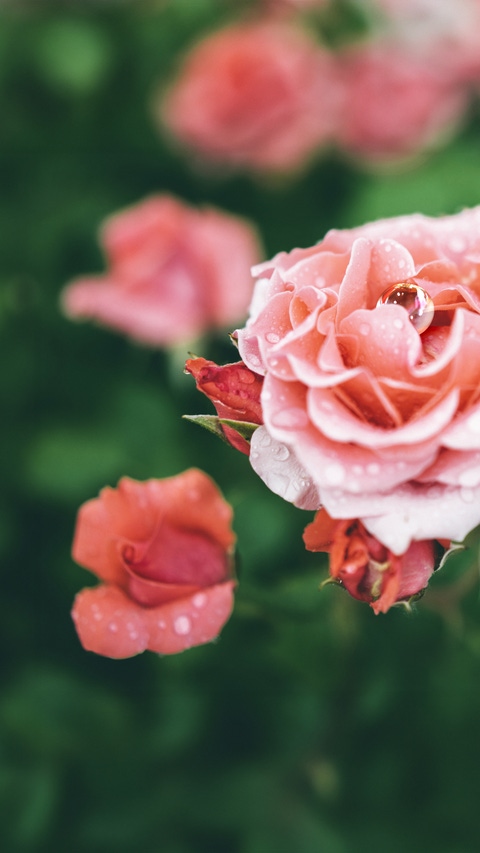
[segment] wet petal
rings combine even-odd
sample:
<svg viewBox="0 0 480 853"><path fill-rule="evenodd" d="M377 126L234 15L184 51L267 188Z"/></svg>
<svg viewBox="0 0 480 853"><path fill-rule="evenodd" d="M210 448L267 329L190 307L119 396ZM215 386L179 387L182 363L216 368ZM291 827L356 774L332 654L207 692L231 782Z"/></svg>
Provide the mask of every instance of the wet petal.
<svg viewBox="0 0 480 853"><path fill-rule="evenodd" d="M120 659L130 657L142 652L147 648L149 633L145 623L142 608L131 601L124 592L114 586L101 586L94 588L87 588L76 595L72 612L72 616L81 644L85 649L107 657Z"/></svg>

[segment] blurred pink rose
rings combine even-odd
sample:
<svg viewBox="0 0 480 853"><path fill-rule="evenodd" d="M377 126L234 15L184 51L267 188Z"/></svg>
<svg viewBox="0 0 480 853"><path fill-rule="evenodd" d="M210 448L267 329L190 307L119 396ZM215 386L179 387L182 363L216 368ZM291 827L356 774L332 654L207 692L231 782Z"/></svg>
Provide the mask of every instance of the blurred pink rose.
<svg viewBox="0 0 480 853"><path fill-rule="evenodd" d="M100 586L85 589L76 596L72 614L80 641L85 649L112 658L130 657L147 649L163 654L170 654L214 640L230 615L233 602L232 556L236 537L231 528L232 510L210 478L200 470L191 469L173 478L143 482L123 478L116 489L104 488L98 498L88 501L79 510L72 551L73 560L94 573L103 582Z"/></svg>
<svg viewBox="0 0 480 853"><path fill-rule="evenodd" d="M467 82L480 79L480 0L374 0L374 6L385 16L384 21L385 30L401 41L425 61L438 65L453 78Z"/></svg>
<svg viewBox="0 0 480 853"><path fill-rule="evenodd" d="M110 268L105 275L75 280L66 287L62 295L63 310L71 318L92 319L118 330L147 345L165 347L187 342L214 327L231 327L246 315L252 289L250 266L261 258L256 232L246 221L212 208L197 210L166 194L152 197L113 216L105 222L101 232L101 240Z"/></svg>
<svg viewBox="0 0 480 853"><path fill-rule="evenodd" d="M338 140L341 145L354 154L372 161L381 161L412 156L437 142L456 129L468 107L468 97L465 88L455 83L443 70L440 62L433 63L395 44L380 42L346 50L338 58L343 70L344 89L344 103L338 130Z"/></svg>
<svg viewBox="0 0 480 853"><path fill-rule="evenodd" d="M329 552L331 577L339 582L354 598L368 602L376 614L387 611L394 604L401 601L407 601L423 592L443 552L449 546L448 542L421 541L412 543L403 555L395 555L368 533L362 523L356 520L336 520L331 518L323 508L304 530L304 542L309 551L325 551Z"/></svg>
<svg viewBox="0 0 480 853"><path fill-rule="evenodd" d="M252 317L238 335L241 358L250 369L265 376L261 397L264 424L252 436L250 457L253 467L271 489L302 508L318 509L322 504L332 518L359 519L369 532L396 555L404 554L413 540L446 539L460 541L480 522L480 207L438 219L415 215L378 221L352 230L332 231L316 246L281 254L259 267ZM421 305L405 308L413 292Z"/></svg>
<svg viewBox="0 0 480 853"><path fill-rule="evenodd" d="M302 165L306 158L331 138L339 105L336 69L328 52L317 44L303 30L278 22L271 21L253 24L232 26L214 33L195 46L187 56L176 81L160 105L160 116L173 135L205 158L231 165L261 170L289 170Z"/></svg>

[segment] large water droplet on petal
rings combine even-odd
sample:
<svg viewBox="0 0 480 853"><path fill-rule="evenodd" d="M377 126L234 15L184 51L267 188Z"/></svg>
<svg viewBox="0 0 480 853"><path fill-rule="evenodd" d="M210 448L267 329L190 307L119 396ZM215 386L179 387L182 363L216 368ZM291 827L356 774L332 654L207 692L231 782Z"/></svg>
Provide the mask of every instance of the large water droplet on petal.
<svg viewBox="0 0 480 853"><path fill-rule="evenodd" d="M173 624L173 628L175 633L179 635L185 635L189 633L191 629L191 624L190 619L186 616L181 615L176 618Z"/></svg>
<svg viewBox="0 0 480 853"><path fill-rule="evenodd" d="M404 282L399 282L388 287L381 295L376 306L385 305L398 305L404 308L408 312L409 320L420 335L423 332L431 325L435 310L433 301L427 292L422 288L414 283Z"/></svg>

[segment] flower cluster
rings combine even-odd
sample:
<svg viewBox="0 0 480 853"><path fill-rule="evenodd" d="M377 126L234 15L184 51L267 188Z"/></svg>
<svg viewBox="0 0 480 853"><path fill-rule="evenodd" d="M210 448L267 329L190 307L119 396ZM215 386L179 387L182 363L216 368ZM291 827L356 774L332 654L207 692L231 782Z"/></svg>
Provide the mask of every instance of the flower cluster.
<svg viewBox="0 0 480 853"><path fill-rule="evenodd" d="M275 172L295 171L328 146L334 146L370 164L408 158L435 145L456 130L463 121L480 76L478 37L479 10L474 0L461 0L459 12L450 10L453 23L441 10L446 5L424 0L414 0L402 5L388 0L371 2L371 30L361 41L355 39L334 50L312 34L307 16L326 4L318 2L269 2L258 19L233 23L204 37L188 50L173 82L166 90L163 84L153 110L161 128L201 160L226 167ZM425 25L418 27L419 16Z"/></svg>

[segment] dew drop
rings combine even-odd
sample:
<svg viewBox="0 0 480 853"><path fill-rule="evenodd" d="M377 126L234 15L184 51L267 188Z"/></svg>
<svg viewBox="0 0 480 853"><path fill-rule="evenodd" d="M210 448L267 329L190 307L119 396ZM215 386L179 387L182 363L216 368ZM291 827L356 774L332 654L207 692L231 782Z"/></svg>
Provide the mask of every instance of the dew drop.
<svg viewBox="0 0 480 853"><path fill-rule="evenodd" d="M159 620L157 624L160 629L165 629L166 625L165 621L163 620Z"/></svg>
<svg viewBox="0 0 480 853"><path fill-rule="evenodd" d="M102 613L97 611L93 613L93 617L95 621L101 621L102 619Z"/></svg>
<svg viewBox="0 0 480 853"><path fill-rule="evenodd" d="M249 364L255 367L260 365L260 358L256 355L250 355L248 358Z"/></svg>
<svg viewBox="0 0 480 853"><path fill-rule="evenodd" d="M380 465L377 463L371 463L367 465L367 473L372 476L377 476L380 472Z"/></svg>
<svg viewBox="0 0 480 853"><path fill-rule="evenodd" d="M393 326L399 330L403 328L403 322L400 318L396 318L393 323Z"/></svg>
<svg viewBox="0 0 480 853"><path fill-rule="evenodd" d="M460 496L462 500L466 503L473 503L475 497L475 493L473 489L469 488L462 487L460 490Z"/></svg>
<svg viewBox="0 0 480 853"><path fill-rule="evenodd" d="M199 592L194 595L192 599L192 602L195 607L199 609L204 607L207 601L207 595L204 593Z"/></svg>
<svg viewBox="0 0 480 853"><path fill-rule="evenodd" d="M325 477L329 484L334 485L338 485L344 481L345 477L345 470L341 464L337 463L332 463L327 465L324 472Z"/></svg>
<svg viewBox="0 0 480 853"><path fill-rule="evenodd" d="M174 620L173 627L174 630L177 635L186 635L190 632L191 628L191 624L190 619L186 616L181 615Z"/></svg>
<svg viewBox="0 0 480 853"><path fill-rule="evenodd" d="M385 305L398 305L404 308L408 312L409 320L420 335L423 332L430 326L433 319L435 309L433 301L427 292L422 288L414 283L406 282L399 282L388 287L381 295L376 306ZM363 334L361 325L359 333Z"/></svg>
<svg viewBox="0 0 480 853"><path fill-rule="evenodd" d="M118 625L114 622L110 622L108 625L108 630L112 633L117 633L118 631Z"/></svg>
<svg viewBox="0 0 480 853"><path fill-rule="evenodd" d="M271 332L266 334L266 339L269 343L274 344L278 343L280 340L280 336L275 333Z"/></svg>
<svg viewBox="0 0 480 853"><path fill-rule="evenodd" d="M268 433L264 432L259 441L260 446L265 448L270 446L272 441L270 435L269 437Z"/></svg>
<svg viewBox="0 0 480 853"><path fill-rule="evenodd" d="M272 358L270 361L271 368L272 367L277 367L279 363L279 360L276 358Z"/></svg>
<svg viewBox="0 0 480 853"><path fill-rule="evenodd" d="M478 468L474 468L472 469L468 469L461 472L458 478L459 486L470 487L474 487L478 485L480 481L480 474Z"/></svg>
<svg viewBox="0 0 480 853"><path fill-rule="evenodd" d="M464 252L466 248L466 242L462 237L458 236L452 238L449 242L449 247L451 251L455 253L459 253Z"/></svg>
<svg viewBox="0 0 480 853"><path fill-rule="evenodd" d="M468 429L472 432L476 433L480 433L480 411L477 411L468 417L467 422Z"/></svg>
<svg viewBox="0 0 480 853"><path fill-rule="evenodd" d="M279 444L272 448L272 453L275 458L279 461L285 461L290 457L290 452L288 448L283 444Z"/></svg>
<svg viewBox="0 0 480 853"><path fill-rule="evenodd" d="M362 323L359 328L359 331L361 335L367 337L370 333L370 325L366 323Z"/></svg>
<svg viewBox="0 0 480 853"><path fill-rule="evenodd" d="M307 426L309 421L307 413L302 409L298 407L290 407L276 412L272 418L272 422L276 427L288 429L301 429Z"/></svg>

